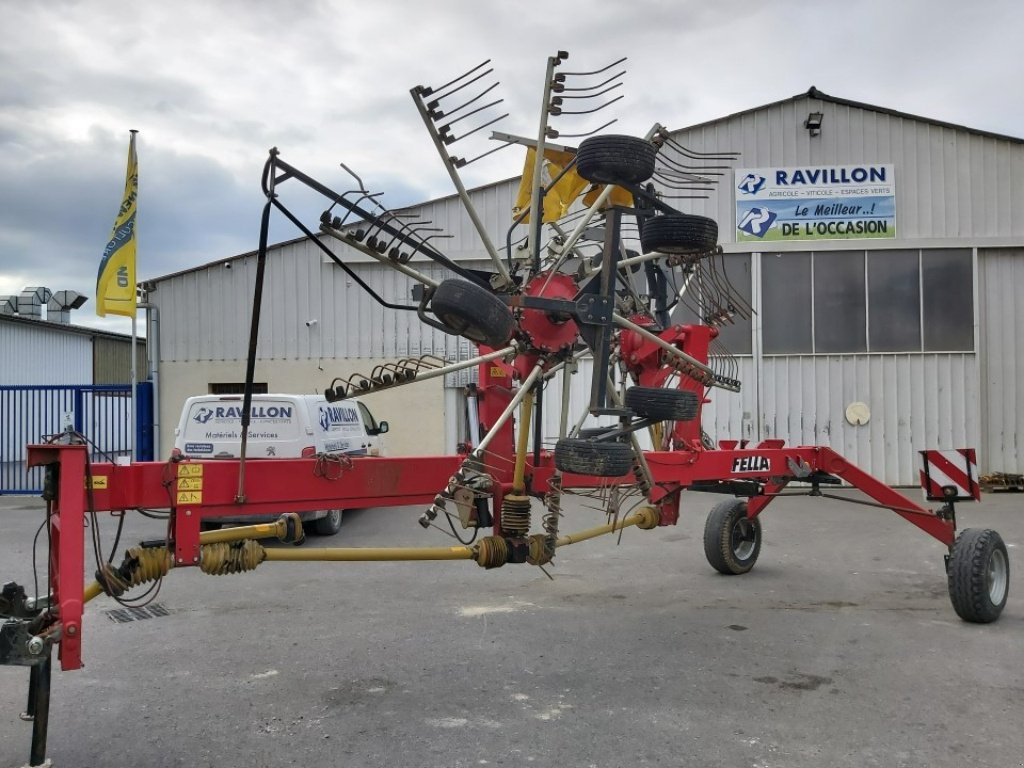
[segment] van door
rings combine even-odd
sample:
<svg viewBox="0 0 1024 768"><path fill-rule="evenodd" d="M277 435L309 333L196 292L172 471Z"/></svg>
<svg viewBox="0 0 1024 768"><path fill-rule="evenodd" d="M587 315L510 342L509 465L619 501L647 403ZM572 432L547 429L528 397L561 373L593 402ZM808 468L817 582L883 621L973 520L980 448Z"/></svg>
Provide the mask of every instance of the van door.
<svg viewBox="0 0 1024 768"><path fill-rule="evenodd" d="M382 422L378 423L367 407L361 402L357 402L358 409L363 423L364 433L366 437L367 451L369 455L384 455L384 444L383 435L387 430L387 426L382 427Z"/></svg>
<svg viewBox="0 0 1024 768"><path fill-rule="evenodd" d="M317 453L343 453L353 455L367 455L369 448L360 412L355 402L345 400L332 403L320 402L316 405L314 429L316 449Z"/></svg>

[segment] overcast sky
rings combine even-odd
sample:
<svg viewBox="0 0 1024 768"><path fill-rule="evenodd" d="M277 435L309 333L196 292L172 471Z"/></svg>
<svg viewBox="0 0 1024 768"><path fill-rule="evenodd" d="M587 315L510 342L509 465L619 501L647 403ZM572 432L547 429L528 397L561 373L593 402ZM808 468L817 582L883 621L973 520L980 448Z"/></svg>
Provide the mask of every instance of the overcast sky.
<svg viewBox="0 0 1024 768"><path fill-rule="evenodd" d="M261 205L260 177L269 147L278 146L284 159L330 185L348 189L338 163L350 166L392 207L451 193L450 182L408 94L413 85L438 85L490 58L509 117L497 128L525 135L535 134L545 60L559 49L570 51L565 70L593 70L626 55L625 98L614 107L617 133L643 134L655 120L675 129L796 95L813 85L831 95L1000 133L1024 137L1023 56L1024 3L1019 0L861 0L857 2L701 0L566 0L548 3L453 0L275 2L256 0L149 2L0 0L4 31L0 41L0 294L19 293L26 285L75 290L90 298L72 322L128 333L129 319L95 317L95 274L123 193L129 129L139 129L138 278L142 280L256 249ZM521 169L522 152L511 148L467 168L466 182L474 184L507 178ZM290 226L278 220L271 232L275 242L298 236ZM320 204L300 210L315 226Z"/></svg>

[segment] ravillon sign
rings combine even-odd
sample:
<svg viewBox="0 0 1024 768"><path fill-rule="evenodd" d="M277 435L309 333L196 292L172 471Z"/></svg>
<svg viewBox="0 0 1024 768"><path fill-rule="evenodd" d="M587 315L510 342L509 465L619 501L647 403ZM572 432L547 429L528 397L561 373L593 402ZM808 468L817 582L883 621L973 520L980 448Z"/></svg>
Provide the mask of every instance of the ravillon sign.
<svg viewBox="0 0 1024 768"><path fill-rule="evenodd" d="M737 242L823 240L896 237L894 166L889 164L860 164L856 165L737 169L735 178Z"/></svg>

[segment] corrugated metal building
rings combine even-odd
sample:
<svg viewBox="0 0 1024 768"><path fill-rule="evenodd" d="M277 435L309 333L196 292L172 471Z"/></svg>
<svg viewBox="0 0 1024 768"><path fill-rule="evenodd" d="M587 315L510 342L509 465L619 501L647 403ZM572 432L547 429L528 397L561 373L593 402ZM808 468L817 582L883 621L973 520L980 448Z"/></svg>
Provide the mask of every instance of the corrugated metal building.
<svg viewBox="0 0 1024 768"><path fill-rule="evenodd" d="M1018 334L1024 314L1024 141L829 96L813 89L805 94L676 132L673 138L696 152L738 151L740 159L708 200L684 201L680 209L718 220L728 279L756 310L751 320L727 326L721 338L738 359L741 394L714 391L704 417L704 428L714 439L781 437L791 444L828 444L889 483L916 484L917 449L976 445L984 471L1024 472L1022 376L1024 353ZM268 264L256 379L271 390L320 391L335 377L366 371L385 360L428 353L455 360L472 354L467 343L424 326L412 314L383 310L309 242L298 240L273 248ZM162 431L161 448L166 454L183 398L242 382L256 256L247 254L153 281L149 299L160 311ZM394 427L389 446L395 454L451 450L460 424L457 380L419 384L373 395L367 404ZM456 197L424 203L417 212L452 236L439 247L451 258L482 266L483 249ZM504 243L518 181L512 178L471 193L495 242ZM407 279L351 250L342 258L389 301L408 298ZM806 204L814 198L795 184L816 180L824 195L852 195L835 203ZM864 403L856 418L847 418L847 407ZM429 265L421 269L436 278L445 272ZM583 401L586 375L574 387ZM788 220L792 237L779 236ZM852 226L852 218L876 223Z"/></svg>
<svg viewBox="0 0 1024 768"><path fill-rule="evenodd" d="M26 386L57 385L130 384L131 337L86 327L0 314L0 385L21 385ZM136 348L137 374L141 380L145 378L147 369L145 339L138 339Z"/></svg>

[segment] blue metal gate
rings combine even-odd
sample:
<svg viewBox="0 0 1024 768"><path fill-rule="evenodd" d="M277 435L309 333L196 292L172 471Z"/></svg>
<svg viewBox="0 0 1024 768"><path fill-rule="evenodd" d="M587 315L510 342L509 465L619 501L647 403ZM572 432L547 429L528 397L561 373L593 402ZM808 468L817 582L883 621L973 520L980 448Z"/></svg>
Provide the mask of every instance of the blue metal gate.
<svg viewBox="0 0 1024 768"><path fill-rule="evenodd" d="M32 494L41 492L44 472L39 467L28 472L25 467L26 445L43 441L48 437L62 432L70 425L90 441L90 459L96 461L112 461L115 456L130 456L131 412L131 385L105 385L71 386L0 386L0 494ZM138 460L152 460L152 386L149 381L137 384L136 406L138 411L136 443Z"/></svg>

